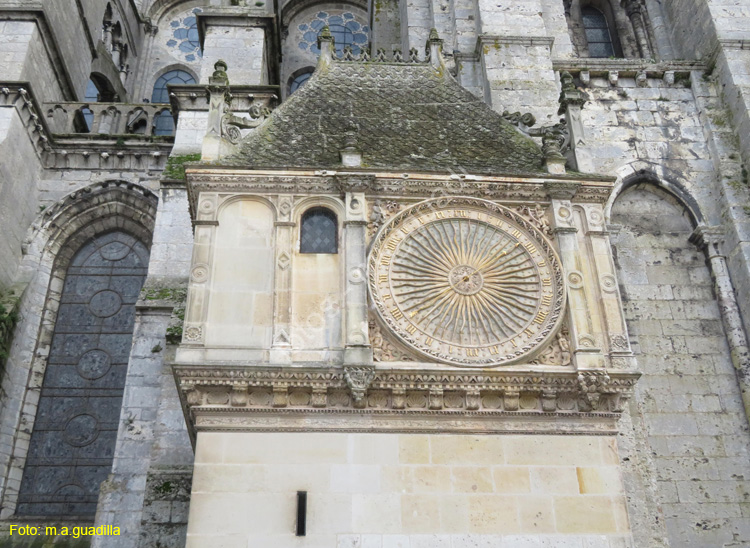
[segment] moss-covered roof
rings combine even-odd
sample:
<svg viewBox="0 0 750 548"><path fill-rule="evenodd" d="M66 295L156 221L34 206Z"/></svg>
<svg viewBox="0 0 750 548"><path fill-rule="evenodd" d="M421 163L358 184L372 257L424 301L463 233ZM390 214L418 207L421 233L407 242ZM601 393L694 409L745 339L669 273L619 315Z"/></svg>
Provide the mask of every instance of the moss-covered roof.
<svg viewBox="0 0 750 548"><path fill-rule="evenodd" d="M362 168L442 172L463 172L483 174L529 174L543 172L542 151L534 141L523 135L483 102L462 87L444 70L437 70L429 64L405 64L333 61L329 66L319 67L309 81L271 114L268 120L240 143L240 153L222 160L222 164L258 168L308 168L329 169L341 167L340 151L346 144L347 132L356 126L356 145L362 154Z"/></svg>

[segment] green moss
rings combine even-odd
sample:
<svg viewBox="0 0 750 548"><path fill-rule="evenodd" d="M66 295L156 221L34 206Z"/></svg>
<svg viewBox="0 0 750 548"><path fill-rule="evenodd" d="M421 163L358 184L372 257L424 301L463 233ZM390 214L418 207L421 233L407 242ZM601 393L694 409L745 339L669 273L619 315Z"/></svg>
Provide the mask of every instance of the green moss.
<svg viewBox="0 0 750 548"><path fill-rule="evenodd" d="M179 344L182 338L185 313L185 308L183 304L174 308L169 324L166 330L166 342L169 344Z"/></svg>
<svg viewBox="0 0 750 548"><path fill-rule="evenodd" d="M173 483L169 481L165 481L154 489L157 494L161 495L165 495L171 493L174 489Z"/></svg>
<svg viewBox="0 0 750 548"><path fill-rule="evenodd" d="M170 156L163 172L163 177L169 179L185 180L186 177L185 172L185 164L189 162L196 162L201 160L201 153L191 154L174 156Z"/></svg>
<svg viewBox="0 0 750 548"><path fill-rule="evenodd" d="M182 287L175 288L163 287L144 287L140 295L140 299L148 301L163 300L175 302L183 302L186 297L186 288Z"/></svg>

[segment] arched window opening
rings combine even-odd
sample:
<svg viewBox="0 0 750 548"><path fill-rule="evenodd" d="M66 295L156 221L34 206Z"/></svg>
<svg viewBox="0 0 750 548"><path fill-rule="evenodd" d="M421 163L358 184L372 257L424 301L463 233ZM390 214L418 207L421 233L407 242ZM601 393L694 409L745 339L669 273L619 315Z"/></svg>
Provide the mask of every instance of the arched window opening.
<svg viewBox="0 0 750 548"><path fill-rule="evenodd" d="M315 207L305 212L301 219L300 240L300 253L327 254L334 254L338 253L338 225L336 215L329 209L322 207Z"/></svg>
<svg viewBox="0 0 750 548"><path fill-rule="evenodd" d="M307 67L294 73L290 79L289 86L289 94L293 93L307 82L312 75L314 71L314 67Z"/></svg>
<svg viewBox="0 0 750 548"><path fill-rule="evenodd" d="M612 38L607 20L603 12L595 8L588 6L581 9L582 19L588 46L589 56L593 58L607 58L616 56Z"/></svg>
<svg viewBox="0 0 750 548"><path fill-rule="evenodd" d="M163 110L154 117L153 126L153 135L158 136L167 136L174 135L175 129L174 119L170 110Z"/></svg>
<svg viewBox="0 0 750 548"><path fill-rule="evenodd" d="M135 305L147 272L149 253L145 245L133 236L120 230L92 238L77 251L67 269L38 406L21 483L16 513L23 516L92 518L96 510L100 485L111 472L135 317Z"/></svg>
<svg viewBox="0 0 750 548"><path fill-rule="evenodd" d="M136 110L128 114L128 118L126 126L126 133L131 134L145 134L148 126L148 119L146 113L141 109L136 109Z"/></svg>
<svg viewBox="0 0 750 548"><path fill-rule="evenodd" d="M157 80L154 86L151 99L151 103L169 103L169 95L167 86L170 84L180 85L181 84L195 84L196 82L191 74L182 70L172 70L160 76Z"/></svg>

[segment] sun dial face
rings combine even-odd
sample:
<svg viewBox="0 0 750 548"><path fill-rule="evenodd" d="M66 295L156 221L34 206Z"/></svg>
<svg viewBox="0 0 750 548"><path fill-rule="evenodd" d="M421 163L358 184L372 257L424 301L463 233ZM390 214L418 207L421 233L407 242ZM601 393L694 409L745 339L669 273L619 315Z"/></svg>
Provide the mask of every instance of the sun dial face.
<svg viewBox="0 0 750 548"><path fill-rule="evenodd" d="M562 319L565 295L560 264L551 244L538 229L525 219L511 210L485 200L469 198L441 198L420 203L402 212L386 224L377 235L369 255L369 288L380 320L405 344L430 359L458 366L490 367L522 361L544 345L556 331Z"/></svg>

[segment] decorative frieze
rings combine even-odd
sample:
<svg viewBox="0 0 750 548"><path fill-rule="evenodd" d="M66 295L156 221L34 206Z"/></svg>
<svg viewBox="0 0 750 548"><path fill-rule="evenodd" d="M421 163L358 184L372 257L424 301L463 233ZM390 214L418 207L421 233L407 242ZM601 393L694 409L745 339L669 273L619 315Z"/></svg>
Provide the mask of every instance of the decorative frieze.
<svg viewBox="0 0 750 548"><path fill-rule="evenodd" d="M602 428L608 432L613 430L618 415L631 394L639 373L606 371L468 371L425 369L385 369L377 367L315 368L173 366L182 402L194 432L201 429L296 430L304 423L310 427L344 431L362 429L368 421L370 430L431 431L434 421L448 421L459 430L475 431L486 429L515 431L519 417L535 430L547 418L553 417L560 431L598 432ZM324 413L326 418L312 418L311 412ZM599 428L587 423L595 415ZM489 419L495 422L487 427Z"/></svg>

